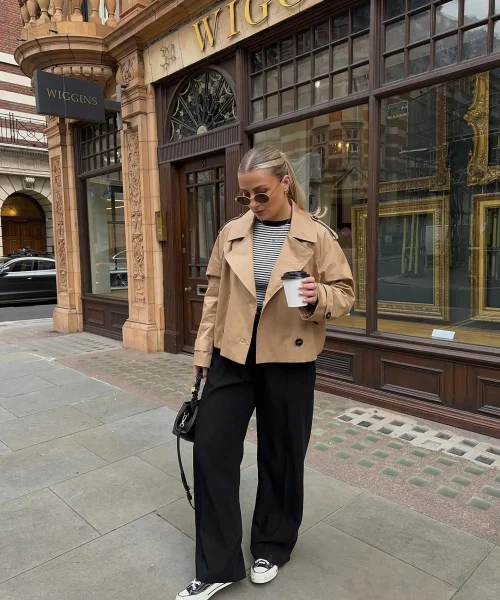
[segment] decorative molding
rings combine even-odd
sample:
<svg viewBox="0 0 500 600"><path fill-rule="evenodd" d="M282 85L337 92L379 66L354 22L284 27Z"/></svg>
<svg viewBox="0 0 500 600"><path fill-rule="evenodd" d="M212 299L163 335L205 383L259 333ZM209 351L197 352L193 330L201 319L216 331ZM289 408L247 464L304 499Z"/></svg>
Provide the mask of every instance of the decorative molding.
<svg viewBox="0 0 500 600"><path fill-rule="evenodd" d="M68 76L99 83L105 85L112 76L114 71L111 67L103 65L97 65L85 64L83 65L70 65L54 66L45 68L44 71L55 74Z"/></svg>
<svg viewBox="0 0 500 600"><path fill-rule="evenodd" d="M474 78L475 79L474 90L474 98L470 108L464 117L466 121L471 127L474 133L473 150L467 169L469 186L476 185L486 185L500 178L500 165L488 165L489 136L489 95L490 81L489 72L478 73Z"/></svg>
<svg viewBox="0 0 500 600"><path fill-rule="evenodd" d="M164 62L159 66L164 69L168 75L169 66L177 60L175 49L175 44L171 43L166 46L162 46L160 49L160 53L163 55Z"/></svg>
<svg viewBox="0 0 500 600"><path fill-rule="evenodd" d="M62 172L60 156L56 156L52 161L52 177L54 197L54 211L55 219L54 230L56 245L57 266L59 287L59 292L68 292L67 269L67 260L65 238L64 213Z"/></svg>
<svg viewBox="0 0 500 600"><path fill-rule="evenodd" d="M143 219L140 180L139 139L138 131L127 131L126 136L128 194L131 214L132 236L133 276L133 302L140 304L145 304L145 284L144 261Z"/></svg>
<svg viewBox="0 0 500 600"><path fill-rule="evenodd" d="M119 68L118 79L120 83L127 85L134 79L142 79L144 76L144 71L142 58L142 54L138 53L134 53L119 63Z"/></svg>

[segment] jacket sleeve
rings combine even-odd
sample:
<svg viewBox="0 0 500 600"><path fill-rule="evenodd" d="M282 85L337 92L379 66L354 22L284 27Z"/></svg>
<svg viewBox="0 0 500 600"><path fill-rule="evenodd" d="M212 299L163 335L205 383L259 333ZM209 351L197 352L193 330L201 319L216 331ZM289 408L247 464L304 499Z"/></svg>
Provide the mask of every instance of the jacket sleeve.
<svg viewBox="0 0 500 600"><path fill-rule="evenodd" d="M216 240L207 269L208 286L204 298L204 303L202 316L194 348L194 353L193 364L197 366L210 368L212 355L214 344L214 333L219 291L221 273L222 255L220 236Z"/></svg>
<svg viewBox="0 0 500 600"><path fill-rule="evenodd" d="M354 303L354 283L352 273L346 258L338 242L329 232L325 231L318 239L320 246L317 253L317 264L319 276L318 287L318 301L316 305L299 308L303 320L309 320L317 322L323 322L348 314Z"/></svg>

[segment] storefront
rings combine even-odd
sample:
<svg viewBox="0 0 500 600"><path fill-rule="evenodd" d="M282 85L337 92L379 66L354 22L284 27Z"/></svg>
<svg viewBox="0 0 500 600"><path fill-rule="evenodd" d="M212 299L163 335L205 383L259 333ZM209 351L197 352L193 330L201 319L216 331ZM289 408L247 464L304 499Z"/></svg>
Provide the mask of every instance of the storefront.
<svg viewBox="0 0 500 600"><path fill-rule="evenodd" d="M330 324L326 349L317 362L320 388L447 423L500 435L500 93L500 71L493 69L500 46L500 7L488 1L375 0L355 4L275 1L260 5L241 2L217 5L211 12L158 40L144 51L145 79L156 86L161 204L175 233L164 247L164 279L177 285L165 286L166 352L190 351L202 311L206 266L217 232L225 221L238 214L236 169L242 154L253 145L275 145L290 155L309 200L309 208L339 233L339 240L356 276L357 302L351 314Z"/></svg>

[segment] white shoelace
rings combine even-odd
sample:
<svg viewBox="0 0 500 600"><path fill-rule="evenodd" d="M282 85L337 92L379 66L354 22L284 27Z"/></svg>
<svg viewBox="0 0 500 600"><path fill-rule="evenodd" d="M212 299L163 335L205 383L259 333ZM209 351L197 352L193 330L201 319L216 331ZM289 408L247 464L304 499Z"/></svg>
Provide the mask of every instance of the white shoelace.
<svg viewBox="0 0 500 600"><path fill-rule="evenodd" d="M188 587L188 588L191 591L195 592L199 586L200 587L202 584L202 582L198 580L194 579Z"/></svg>
<svg viewBox="0 0 500 600"><path fill-rule="evenodd" d="M264 567L269 569L272 568L272 564L268 561L264 559L259 559L254 562L254 567Z"/></svg>

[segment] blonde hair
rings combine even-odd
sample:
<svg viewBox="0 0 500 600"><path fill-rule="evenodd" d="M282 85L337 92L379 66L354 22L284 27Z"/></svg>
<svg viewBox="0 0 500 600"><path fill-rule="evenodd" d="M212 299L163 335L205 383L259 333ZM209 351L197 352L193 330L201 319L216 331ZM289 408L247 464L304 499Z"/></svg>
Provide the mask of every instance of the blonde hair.
<svg viewBox="0 0 500 600"><path fill-rule="evenodd" d="M244 156L240 164L238 171L241 173L247 173L262 169L269 169L276 178L281 181L284 177L288 175L290 179L288 190L288 197L296 203L299 208L305 210L306 204L305 194L303 189L299 183L293 167L288 157L277 148L263 146L265 147L256 147L248 151Z"/></svg>

